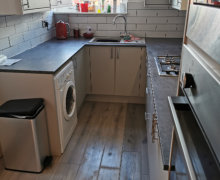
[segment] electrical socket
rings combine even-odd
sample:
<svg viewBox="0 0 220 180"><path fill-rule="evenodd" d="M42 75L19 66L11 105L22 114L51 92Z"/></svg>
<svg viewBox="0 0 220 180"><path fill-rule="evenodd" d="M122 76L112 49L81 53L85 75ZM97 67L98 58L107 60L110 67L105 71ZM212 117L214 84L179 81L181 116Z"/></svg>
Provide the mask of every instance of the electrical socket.
<svg viewBox="0 0 220 180"><path fill-rule="evenodd" d="M47 28L48 30L49 25L48 21L42 20L42 26L43 28Z"/></svg>

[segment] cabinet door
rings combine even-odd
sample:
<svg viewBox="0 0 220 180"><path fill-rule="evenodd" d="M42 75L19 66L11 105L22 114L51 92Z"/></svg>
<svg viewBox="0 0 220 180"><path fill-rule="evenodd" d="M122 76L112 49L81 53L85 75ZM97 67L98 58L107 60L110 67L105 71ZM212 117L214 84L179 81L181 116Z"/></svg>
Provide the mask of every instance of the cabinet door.
<svg viewBox="0 0 220 180"><path fill-rule="evenodd" d="M140 75L141 59L141 48L131 47L117 47L116 50L116 71L115 90L115 95L132 96L139 96Z"/></svg>
<svg viewBox="0 0 220 180"><path fill-rule="evenodd" d="M58 6L58 0L50 0L50 3L52 7L54 6Z"/></svg>
<svg viewBox="0 0 220 180"><path fill-rule="evenodd" d="M141 61L140 76L140 89L139 96L141 97L145 97L146 95L146 86L147 78L146 76L147 72L146 67L147 69L146 62L146 47L142 47L144 48L141 48Z"/></svg>
<svg viewBox="0 0 220 180"><path fill-rule="evenodd" d="M87 72L88 72L86 68L86 60L84 54L84 50L82 50L76 54L73 58L74 72L76 95L76 105L78 113L81 107L87 92L86 93L87 87Z"/></svg>
<svg viewBox="0 0 220 180"><path fill-rule="evenodd" d="M94 47L90 47L90 53L89 51L90 56L91 66L91 93L94 94L113 95L114 93L114 83L115 75L114 77L115 69L115 61L114 59L115 49L116 48L107 46L103 47L99 46L95 47L94 45Z"/></svg>
<svg viewBox="0 0 220 180"><path fill-rule="evenodd" d="M50 2L52 7L56 7L54 8L58 7L71 6L72 4L72 0L51 0Z"/></svg>
<svg viewBox="0 0 220 180"><path fill-rule="evenodd" d="M24 10L38 9L43 8L49 8L50 6L50 1L48 0L23 0L23 4ZM25 5L26 4L28 5Z"/></svg>
<svg viewBox="0 0 220 180"><path fill-rule="evenodd" d="M7 0L9 1L4 0L0 0L0 15L21 15L25 14L38 12L42 11L46 11L50 10L50 0Z"/></svg>

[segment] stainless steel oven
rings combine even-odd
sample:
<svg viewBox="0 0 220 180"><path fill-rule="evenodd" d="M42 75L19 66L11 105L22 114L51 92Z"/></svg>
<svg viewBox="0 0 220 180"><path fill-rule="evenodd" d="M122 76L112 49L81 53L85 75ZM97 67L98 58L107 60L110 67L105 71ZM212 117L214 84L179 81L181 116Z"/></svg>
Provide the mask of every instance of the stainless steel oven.
<svg viewBox="0 0 220 180"><path fill-rule="evenodd" d="M209 179L214 180L220 179L220 142L219 138L220 128L220 49L220 8L209 7L191 4L189 14L185 40L183 46L181 58L181 64L179 80L179 96L173 97L168 97L171 112L173 119L174 126L172 142L172 148L170 154L170 165L175 166L175 171L170 172L170 179Z"/></svg>

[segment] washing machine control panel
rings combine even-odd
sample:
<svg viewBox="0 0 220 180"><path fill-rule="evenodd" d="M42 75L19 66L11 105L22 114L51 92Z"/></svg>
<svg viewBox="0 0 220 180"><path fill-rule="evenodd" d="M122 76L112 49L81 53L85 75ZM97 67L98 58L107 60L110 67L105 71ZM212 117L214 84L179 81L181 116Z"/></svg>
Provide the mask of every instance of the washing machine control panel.
<svg viewBox="0 0 220 180"><path fill-rule="evenodd" d="M62 70L58 72L56 76L55 74L55 79L54 77L56 89L59 89L63 87L68 81L73 81L74 83L74 74L73 65L71 61L70 63L66 65L63 69L60 69Z"/></svg>

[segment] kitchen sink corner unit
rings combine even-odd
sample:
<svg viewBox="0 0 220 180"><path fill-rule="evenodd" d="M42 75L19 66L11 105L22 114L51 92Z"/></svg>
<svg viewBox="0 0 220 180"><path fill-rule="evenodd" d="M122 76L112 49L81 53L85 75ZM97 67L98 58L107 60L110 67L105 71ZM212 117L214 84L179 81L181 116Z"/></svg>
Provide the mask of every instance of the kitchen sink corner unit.
<svg viewBox="0 0 220 180"><path fill-rule="evenodd" d="M145 94L146 70L145 66L146 54L146 47L140 47L112 46L114 45L106 46L88 46L90 69L90 80L89 93L88 100L95 100L123 102L145 103Z"/></svg>

